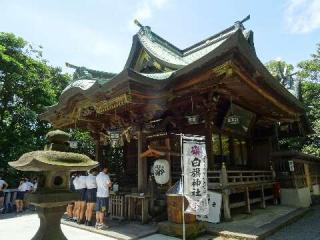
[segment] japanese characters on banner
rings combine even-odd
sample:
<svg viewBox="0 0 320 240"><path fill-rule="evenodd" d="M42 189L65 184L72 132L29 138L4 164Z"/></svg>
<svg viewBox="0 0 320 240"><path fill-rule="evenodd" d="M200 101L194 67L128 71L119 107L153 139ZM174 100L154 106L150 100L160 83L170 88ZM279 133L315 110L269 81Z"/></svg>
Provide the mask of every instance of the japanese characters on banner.
<svg viewBox="0 0 320 240"><path fill-rule="evenodd" d="M207 215L209 211L208 201L207 180L207 157L205 143L205 137L190 136L182 136L183 150L183 160L184 182L184 194L188 201L189 205L185 212L198 215Z"/></svg>
<svg viewBox="0 0 320 240"><path fill-rule="evenodd" d="M164 184L168 183L170 176L170 165L168 161L164 159L159 159L155 161L153 167L153 173L155 180L157 184Z"/></svg>

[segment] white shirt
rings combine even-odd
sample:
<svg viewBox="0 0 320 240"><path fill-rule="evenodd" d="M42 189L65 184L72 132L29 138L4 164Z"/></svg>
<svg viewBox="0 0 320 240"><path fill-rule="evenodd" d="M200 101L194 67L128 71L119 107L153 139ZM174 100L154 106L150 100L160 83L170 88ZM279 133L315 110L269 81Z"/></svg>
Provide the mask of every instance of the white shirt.
<svg viewBox="0 0 320 240"><path fill-rule="evenodd" d="M91 174L89 174L86 178L86 188L88 189L92 189L97 188L96 178L97 177Z"/></svg>
<svg viewBox="0 0 320 240"><path fill-rule="evenodd" d="M75 190L79 190L80 189L79 186L79 176L76 176L75 178L74 176L73 183Z"/></svg>
<svg viewBox="0 0 320 240"><path fill-rule="evenodd" d="M27 182L23 182L23 183L19 185L18 190L22 192L24 192L28 191L29 187Z"/></svg>
<svg viewBox="0 0 320 240"><path fill-rule="evenodd" d="M97 187L97 197L98 197L102 198L109 197L109 185L111 182L109 176L103 172L101 172L97 175L96 179Z"/></svg>
<svg viewBox="0 0 320 240"><path fill-rule="evenodd" d="M0 179L0 190L3 190L4 185L8 184L4 181L5 180Z"/></svg>
<svg viewBox="0 0 320 240"><path fill-rule="evenodd" d="M26 183L27 187L27 191L30 191L33 187L34 186L32 182L28 181Z"/></svg>
<svg viewBox="0 0 320 240"><path fill-rule="evenodd" d="M78 185L79 189L85 189L86 187L86 176L81 175L80 177L79 175L78 181Z"/></svg>

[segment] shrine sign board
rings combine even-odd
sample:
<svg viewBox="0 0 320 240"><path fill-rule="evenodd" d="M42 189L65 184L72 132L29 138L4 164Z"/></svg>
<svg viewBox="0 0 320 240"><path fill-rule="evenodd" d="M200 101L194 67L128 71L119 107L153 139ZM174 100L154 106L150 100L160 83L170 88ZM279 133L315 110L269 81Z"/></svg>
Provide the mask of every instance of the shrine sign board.
<svg viewBox="0 0 320 240"><path fill-rule="evenodd" d="M188 199L189 205L185 212L193 214L202 215L208 214L208 204L207 197L208 199L207 182L207 157L205 143L205 137L199 136L182 136L183 148L183 160L184 182L184 196Z"/></svg>

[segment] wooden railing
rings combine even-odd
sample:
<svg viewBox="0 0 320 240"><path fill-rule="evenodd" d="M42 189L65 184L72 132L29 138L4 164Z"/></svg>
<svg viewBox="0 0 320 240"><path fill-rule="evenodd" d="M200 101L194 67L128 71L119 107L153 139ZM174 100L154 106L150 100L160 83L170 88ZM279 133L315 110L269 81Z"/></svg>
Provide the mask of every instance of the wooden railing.
<svg viewBox="0 0 320 240"><path fill-rule="evenodd" d="M272 171L258 171L248 170L246 171L227 171L228 177L228 184L230 185L249 184L259 183L264 182L268 182L273 180L273 176Z"/></svg>
<svg viewBox="0 0 320 240"><path fill-rule="evenodd" d="M226 171L227 175L225 179L227 179L227 182L226 182L224 187L230 186L245 185L249 185L262 183L267 182L272 182L273 180L273 172L271 171L258 171L250 170L240 171L228 170L230 171ZM222 175L222 171L208 171L208 187L213 190L216 189L223 188Z"/></svg>
<svg viewBox="0 0 320 240"><path fill-rule="evenodd" d="M227 181L225 184L228 186L244 185L259 184L257 183L272 182L273 180L273 171L262 171L248 170L240 171L228 170L227 172L226 170L227 175L226 177ZM222 171L213 171L209 170L207 172L208 184L208 188L213 190L216 189L221 189L223 184L221 180L222 180ZM172 178L173 180L177 180L181 177L181 173L177 172L172 172Z"/></svg>
<svg viewBox="0 0 320 240"><path fill-rule="evenodd" d="M240 170L227 170L224 162L220 171L207 171L208 185L208 189L220 191L222 193L223 203L223 211L225 219L231 219L231 214L230 209L236 207L247 206L247 212L250 212L251 204L255 203L260 202L262 207L266 207L266 200L273 199L273 191L269 191L269 195L265 195L265 189L269 188L273 188L273 184L275 180L275 172L271 167L270 171ZM230 202L229 196L233 193L241 193L245 194L245 201L241 200L236 202ZM172 180L178 180L182 174L178 172L172 172ZM255 198L250 197L250 191L260 191L260 196Z"/></svg>

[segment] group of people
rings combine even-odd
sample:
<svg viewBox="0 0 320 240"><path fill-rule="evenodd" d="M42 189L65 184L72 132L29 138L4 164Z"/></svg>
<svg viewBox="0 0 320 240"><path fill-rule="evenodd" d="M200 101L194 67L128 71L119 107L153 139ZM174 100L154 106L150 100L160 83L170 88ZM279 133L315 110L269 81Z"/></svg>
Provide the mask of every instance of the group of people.
<svg viewBox="0 0 320 240"><path fill-rule="evenodd" d="M109 189L112 185L108 172L108 168L103 167L99 173L94 169L87 174L84 172L78 172L71 175L70 186L71 191L77 191L80 195L80 200L68 204L67 209L68 220L75 221L79 224L84 224L88 226L93 226L94 211L96 212L95 217L95 227L98 229L103 229L108 227L104 222L105 217L108 211L109 199ZM20 213L29 207L29 203L25 198L25 193L37 191L37 179L30 180L29 178L22 178L19 185L15 201L16 205L16 212ZM4 190L9 186L0 176L0 212L3 208L4 202Z"/></svg>
<svg viewBox="0 0 320 240"><path fill-rule="evenodd" d="M68 204L67 209L68 220L75 221L79 224L84 224L88 226L93 226L93 214L95 209L96 213L95 219L96 221L95 227L98 229L104 229L108 227L104 222L105 216L108 211L109 195L109 189L112 184L108 174L108 168L103 167L99 174L96 169L89 171L88 175L79 171L71 176L70 187L72 191L80 192L80 199L73 203Z"/></svg>
<svg viewBox="0 0 320 240"><path fill-rule="evenodd" d="M16 211L17 213L21 213L24 209L28 209L29 205L28 201L25 200L24 196L26 192L31 192L36 190L37 188L37 180L36 178L31 181L29 178L22 178L19 183L19 185L15 200L16 206ZM4 199L5 195L4 190L8 188L8 183L6 182L0 177L0 213L3 212L4 208Z"/></svg>

